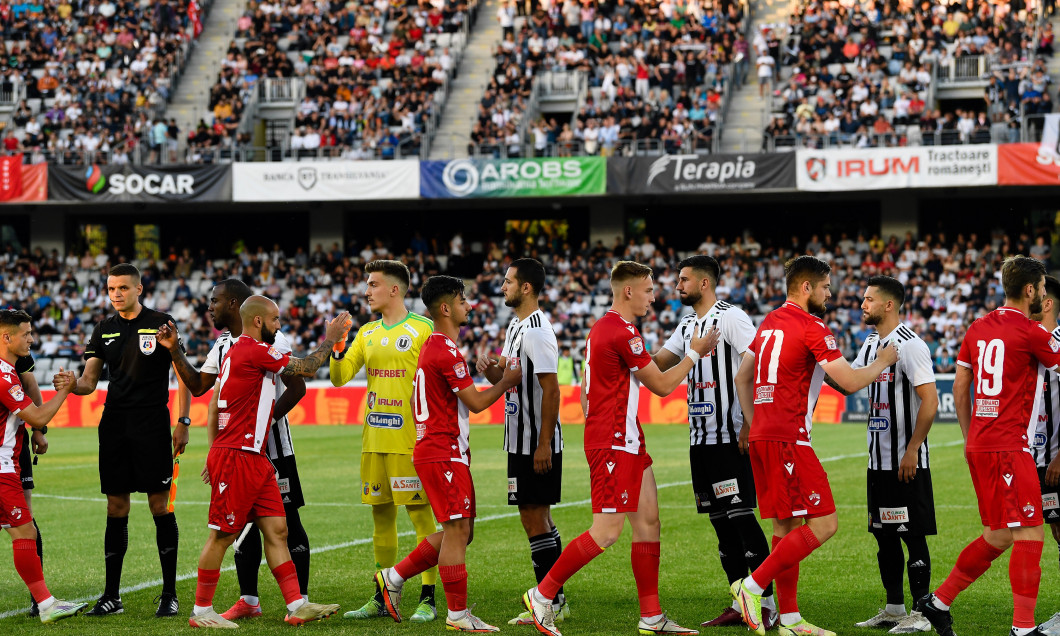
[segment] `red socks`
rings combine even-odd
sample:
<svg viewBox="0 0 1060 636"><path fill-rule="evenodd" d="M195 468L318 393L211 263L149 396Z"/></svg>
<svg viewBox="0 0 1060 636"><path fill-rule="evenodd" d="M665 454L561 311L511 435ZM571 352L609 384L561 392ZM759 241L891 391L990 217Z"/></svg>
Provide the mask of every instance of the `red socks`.
<svg viewBox="0 0 1060 636"><path fill-rule="evenodd" d="M779 614L790 614L799 612L797 597L797 592L799 573L799 563L777 573L774 582ZM772 540L772 547L771 552L775 551L783 538L773 535Z"/></svg>
<svg viewBox="0 0 1060 636"><path fill-rule="evenodd" d="M935 594L940 601L947 605L951 605L956 596L989 569L991 562L1004 552L992 546L981 535L961 552L953 569L942 585L936 590ZM1039 547L1039 558L1041 548Z"/></svg>
<svg viewBox="0 0 1060 636"><path fill-rule="evenodd" d="M775 581L787 570L794 568L794 584L789 595L795 598L799 563L821 545L807 524L794 530L775 543L774 547L770 555L752 574L753 580L760 586L764 588L771 582ZM777 592L781 600L784 596L778 580Z"/></svg>
<svg viewBox="0 0 1060 636"><path fill-rule="evenodd" d="M660 542L633 542L631 548L631 564L638 592L641 617L647 617L656 616L663 613L660 606L658 585L659 581L660 547Z"/></svg>
<svg viewBox="0 0 1060 636"><path fill-rule="evenodd" d="M425 538L413 551L394 567L394 571L401 577L406 580L433 567L438 564L438 552ZM466 600L466 571L465 573L465 602Z"/></svg>
<svg viewBox="0 0 1060 636"><path fill-rule="evenodd" d="M48 599L51 595L46 586L43 575L41 562L36 550L36 542L31 539L15 539L13 543L13 557L16 570L27 586L35 601L39 603Z"/></svg>
<svg viewBox="0 0 1060 636"><path fill-rule="evenodd" d="M219 569L208 570L199 567L197 580L195 605L199 607L208 607L212 606L212 601L214 597L220 573Z"/></svg>
<svg viewBox="0 0 1060 636"><path fill-rule="evenodd" d="M586 531L568 544L552 568L538 586L538 591L542 597L551 599L555 598L563 584L575 573L603 552L592 538L588 531Z"/></svg>
<svg viewBox="0 0 1060 636"><path fill-rule="evenodd" d="M455 565L439 566L439 575L442 581L448 610L455 612L467 610L467 575L465 563Z"/></svg>
<svg viewBox="0 0 1060 636"><path fill-rule="evenodd" d="M1009 573L1014 603L1013 626L1021 628L1032 628L1036 626L1034 612L1039 589L1041 575L1040 560L1043 548L1043 541L1027 541L1014 541L1010 562Z"/></svg>
<svg viewBox="0 0 1060 636"><path fill-rule="evenodd" d="M278 583L285 601L288 605L302 600L296 569L292 560L288 560L272 570L274 576Z"/></svg>

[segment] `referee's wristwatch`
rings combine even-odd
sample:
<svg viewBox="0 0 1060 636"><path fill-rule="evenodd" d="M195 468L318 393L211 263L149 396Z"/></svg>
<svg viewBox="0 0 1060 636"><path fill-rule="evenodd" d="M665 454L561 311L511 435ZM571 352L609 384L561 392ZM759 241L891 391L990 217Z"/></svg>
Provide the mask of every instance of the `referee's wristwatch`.
<svg viewBox="0 0 1060 636"><path fill-rule="evenodd" d="M186 427L190 427L191 423L192 423L190 418L188 417L182 417L178 418L177 422L186 426Z"/></svg>
<svg viewBox="0 0 1060 636"><path fill-rule="evenodd" d="M48 428L46 424L39 429L37 429L42 435L46 435L48 431Z"/></svg>

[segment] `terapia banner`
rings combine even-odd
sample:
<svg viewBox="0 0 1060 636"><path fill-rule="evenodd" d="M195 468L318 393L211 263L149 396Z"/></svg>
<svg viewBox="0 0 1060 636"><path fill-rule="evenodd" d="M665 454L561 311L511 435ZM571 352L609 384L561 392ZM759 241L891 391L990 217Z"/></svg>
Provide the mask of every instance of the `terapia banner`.
<svg viewBox="0 0 1060 636"><path fill-rule="evenodd" d="M417 161L336 161L332 162L309 162L239 163L233 164L233 200L243 202L319 201L416 198L420 191L420 173Z"/></svg>
<svg viewBox="0 0 1060 636"><path fill-rule="evenodd" d="M227 166L156 166L112 165L70 166L52 165L48 172L48 187L49 201L74 201L100 203L131 202L152 202L231 201L232 191L231 169Z"/></svg>
<svg viewBox="0 0 1060 636"><path fill-rule="evenodd" d="M696 155L665 155L658 157L620 157L608 159L608 194L664 194L767 189L783 189L794 190L796 183L794 153L749 155L738 154Z"/></svg>
<svg viewBox="0 0 1060 636"><path fill-rule="evenodd" d="M601 157L570 157L564 158L506 159L464 159L452 161L426 161L420 163L420 193L423 198L462 198L600 195L606 193L607 177L606 159Z"/></svg>
<svg viewBox="0 0 1060 636"><path fill-rule="evenodd" d="M796 154L797 188L806 191L834 191L945 187L993 186L998 184L998 146L987 144L972 145L820 150L799 150Z"/></svg>

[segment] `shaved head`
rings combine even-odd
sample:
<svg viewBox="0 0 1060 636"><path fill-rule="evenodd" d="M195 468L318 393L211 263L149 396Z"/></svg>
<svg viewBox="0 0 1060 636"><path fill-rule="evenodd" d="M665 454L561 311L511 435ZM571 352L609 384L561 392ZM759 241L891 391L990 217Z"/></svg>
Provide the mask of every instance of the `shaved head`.
<svg viewBox="0 0 1060 636"><path fill-rule="evenodd" d="M239 310L243 327L244 333L253 334L260 329L261 340L269 344L274 344L276 332L279 327L279 309L275 302L266 297L258 295L252 295L245 300Z"/></svg>

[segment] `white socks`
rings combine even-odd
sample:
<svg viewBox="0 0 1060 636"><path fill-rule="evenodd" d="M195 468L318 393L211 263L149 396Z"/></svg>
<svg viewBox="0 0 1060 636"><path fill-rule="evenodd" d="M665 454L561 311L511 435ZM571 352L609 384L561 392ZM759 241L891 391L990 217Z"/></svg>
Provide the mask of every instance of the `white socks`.
<svg viewBox="0 0 1060 636"><path fill-rule="evenodd" d="M288 612L294 612L307 603L307 601L303 598L299 598L297 601L287 604Z"/></svg>
<svg viewBox="0 0 1060 636"><path fill-rule="evenodd" d="M794 625L802 621L801 613L797 612L793 613L786 613L780 615L780 620L781 625L788 626Z"/></svg>
<svg viewBox="0 0 1060 636"><path fill-rule="evenodd" d="M393 585L399 587L403 586L405 579L400 576L396 571L395 568L389 568L383 572L388 581Z"/></svg>
<svg viewBox="0 0 1060 636"><path fill-rule="evenodd" d="M762 607L772 610L775 612L777 608L776 609L775 599L773 595L768 596L763 596L761 601ZM734 607L739 611L741 609L738 607Z"/></svg>
<svg viewBox="0 0 1060 636"><path fill-rule="evenodd" d="M449 620L455 621L460 619L464 617L468 612L468 610L464 610L458 611L448 610L448 616Z"/></svg>
<svg viewBox="0 0 1060 636"><path fill-rule="evenodd" d="M653 625L657 623L663 619L664 614L659 614L647 617L642 617L641 620L645 623L649 625Z"/></svg>
<svg viewBox="0 0 1060 636"><path fill-rule="evenodd" d="M202 606L194 605L192 612L192 616L199 616L207 613L213 610L213 606Z"/></svg>
<svg viewBox="0 0 1060 636"><path fill-rule="evenodd" d="M534 600L540 603L551 603L553 600L545 598L540 592L536 585L533 591Z"/></svg>
<svg viewBox="0 0 1060 636"><path fill-rule="evenodd" d="M244 595L240 597L248 604L254 606L258 606L260 603L260 599L256 596Z"/></svg>
<svg viewBox="0 0 1060 636"><path fill-rule="evenodd" d="M937 608L943 610L949 610L951 606L944 604L936 595L932 595L931 603Z"/></svg>
<svg viewBox="0 0 1060 636"><path fill-rule="evenodd" d="M764 588L757 583L753 578L753 576L749 576L743 580L743 584L748 590L754 594L758 595L762 595L764 592Z"/></svg>
<svg viewBox="0 0 1060 636"><path fill-rule="evenodd" d="M906 610L904 604L900 605L896 604L886 604L885 610L888 614L895 615L906 615Z"/></svg>
<svg viewBox="0 0 1060 636"><path fill-rule="evenodd" d="M40 611L47 611L56 601L55 596L50 596L45 600L37 604Z"/></svg>

